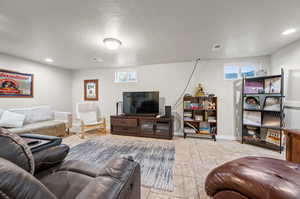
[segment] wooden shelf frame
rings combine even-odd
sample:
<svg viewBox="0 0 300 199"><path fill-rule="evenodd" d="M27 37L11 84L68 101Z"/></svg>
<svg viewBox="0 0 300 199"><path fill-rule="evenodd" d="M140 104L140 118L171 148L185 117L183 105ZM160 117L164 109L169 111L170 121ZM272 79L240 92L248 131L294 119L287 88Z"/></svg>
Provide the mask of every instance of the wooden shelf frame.
<svg viewBox="0 0 300 199"><path fill-rule="evenodd" d="M203 96L199 97L192 97L188 96L190 97L184 97L183 100L183 128L184 138L185 138L189 135L193 135L193 137L205 138L209 138L214 140L215 142L216 140L217 129L218 123L217 114L218 104L217 102L218 98L216 97ZM215 105L215 109L206 109L202 108L198 109L186 109L184 106L186 101L190 101L193 103L201 104L204 101L211 101L216 104ZM204 133L200 133L200 124L203 123L208 123L211 127L215 127L215 132L210 134ZM186 133L184 128L188 126L187 123L194 123L198 133L193 133L187 132ZM187 112L191 113L194 120L186 120L185 117L185 112ZM205 115L210 116L214 116L216 121L205 121ZM203 121L197 120L195 120L195 115L202 115L203 119ZM200 114L195 114L197 113L202 113Z"/></svg>

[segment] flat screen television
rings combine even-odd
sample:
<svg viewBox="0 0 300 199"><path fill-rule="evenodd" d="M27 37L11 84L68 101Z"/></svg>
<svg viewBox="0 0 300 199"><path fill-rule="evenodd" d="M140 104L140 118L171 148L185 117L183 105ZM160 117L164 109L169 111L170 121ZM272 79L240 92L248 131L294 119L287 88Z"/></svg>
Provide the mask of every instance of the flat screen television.
<svg viewBox="0 0 300 199"><path fill-rule="evenodd" d="M138 114L145 115L154 115L159 113L159 92L123 92L123 113L127 115L140 115Z"/></svg>

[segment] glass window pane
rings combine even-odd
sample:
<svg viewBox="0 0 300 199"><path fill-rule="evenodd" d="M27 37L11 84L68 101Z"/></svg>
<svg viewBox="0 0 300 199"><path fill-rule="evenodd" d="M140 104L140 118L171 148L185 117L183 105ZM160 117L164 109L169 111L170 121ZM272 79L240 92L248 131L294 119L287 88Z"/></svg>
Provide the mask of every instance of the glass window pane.
<svg viewBox="0 0 300 199"><path fill-rule="evenodd" d="M136 82L137 80L137 72L116 72L115 75L115 82L122 83L132 82Z"/></svg>
<svg viewBox="0 0 300 199"><path fill-rule="evenodd" d="M128 72L128 81L137 81L137 76L136 72Z"/></svg>
<svg viewBox="0 0 300 199"><path fill-rule="evenodd" d="M241 76L242 78L245 74L245 77L255 77L256 67L252 65L247 65L249 66L243 66L241 69Z"/></svg>
<svg viewBox="0 0 300 199"><path fill-rule="evenodd" d="M227 80L234 80L239 78L239 67L237 66L224 66L224 78Z"/></svg>

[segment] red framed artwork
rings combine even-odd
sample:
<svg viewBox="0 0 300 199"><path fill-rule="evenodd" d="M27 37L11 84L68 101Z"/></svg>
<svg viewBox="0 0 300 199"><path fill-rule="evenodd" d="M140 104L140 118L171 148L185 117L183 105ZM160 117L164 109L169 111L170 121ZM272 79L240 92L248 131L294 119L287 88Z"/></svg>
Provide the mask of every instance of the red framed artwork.
<svg viewBox="0 0 300 199"><path fill-rule="evenodd" d="M14 97L18 98L25 97L33 97L34 95L34 76L33 74L21 73L13 71L6 70L0 69L0 97Z"/></svg>
<svg viewBox="0 0 300 199"><path fill-rule="evenodd" d="M84 80L84 100L87 101L98 101L99 99L99 84L97 79L93 79L95 80Z"/></svg>

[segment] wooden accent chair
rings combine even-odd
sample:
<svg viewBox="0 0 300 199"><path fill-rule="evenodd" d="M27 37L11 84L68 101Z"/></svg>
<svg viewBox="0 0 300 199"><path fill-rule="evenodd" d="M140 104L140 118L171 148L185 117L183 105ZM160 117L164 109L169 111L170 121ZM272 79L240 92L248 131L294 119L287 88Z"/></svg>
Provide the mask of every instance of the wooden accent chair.
<svg viewBox="0 0 300 199"><path fill-rule="evenodd" d="M89 131L93 131L95 130L99 132L99 133L106 134L106 121L104 117L101 117L100 109L99 107L99 103L93 103L89 102L87 103L79 103L76 108L77 116L81 123L80 133L80 137L83 138L85 137L85 133Z"/></svg>

